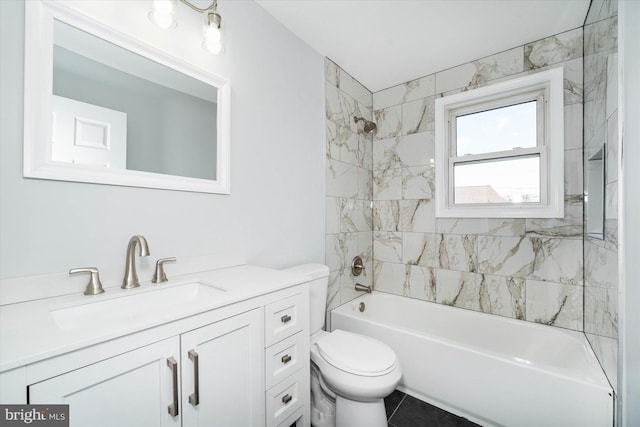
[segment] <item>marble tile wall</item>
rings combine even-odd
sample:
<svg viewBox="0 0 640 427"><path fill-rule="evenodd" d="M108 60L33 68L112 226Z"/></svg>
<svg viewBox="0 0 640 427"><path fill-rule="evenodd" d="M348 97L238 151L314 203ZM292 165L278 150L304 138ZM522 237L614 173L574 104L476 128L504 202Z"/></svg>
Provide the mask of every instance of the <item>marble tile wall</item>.
<svg viewBox="0 0 640 427"><path fill-rule="evenodd" d="M617 97L618 93L617 68L618 61L617 46L617 0L593 0L584 26L584 113L585 131L584 135L585 165L589 156L604 145L605 149L605 211L604 240L584 235L584 330L614 389L617 387L617 321L618 289L617 210L618 120Z"/></svg>
<svg viewBox="0 0 640 427"><path fill-rule="evenodd" d="M354 289L355 283L372 286L373 264L372 216L371 198L372 194L372 163L373 153L372 136L358 133L353 117L357 116L372 120L372 93L328 58L325 58L325 70L326 152L326 264L330 267L329 292L326 310L330 310L358 296ZM365 271L357 278L351 274L350 267L353 258L358 255L364 260Z"/></svg>
<svg viewBox="0 0 640 427"><path fill-rule="evenodd" d="M583 28L578 28L377 92L373 94L373 116L378 125L372 149L373 191L373 276L375 289L396 294L478 311L582 331L584 286L583 269L583 149ZM434 185L434 104L436 98L553 67L564 67L565 169L565 217L561 219L453 219L435 218Z"/></svg>

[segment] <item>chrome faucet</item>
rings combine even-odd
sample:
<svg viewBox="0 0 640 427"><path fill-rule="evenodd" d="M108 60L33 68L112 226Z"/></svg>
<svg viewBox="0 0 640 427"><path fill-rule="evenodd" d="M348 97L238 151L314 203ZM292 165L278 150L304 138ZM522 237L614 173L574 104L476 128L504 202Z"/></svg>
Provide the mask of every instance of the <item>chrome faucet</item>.
<svg viewBox="0 0 640 427"><path fill-rule="evenodd" d="M137 243L139 243L140 249L140 256L148 256L150 253L146 239L141 235L134 235L130 240L127 247L126 258L125 274L121 288L128 289L140 287L136 271L135 262L135 247Z"/></svg>
<svg viewBox="0 0 640 427"><path fill-rule="evenodd" d="M362 291L367 293L371 293L372 291L371 286L367 286L357 283L355 285L355 290L358 291Z"/></svg>

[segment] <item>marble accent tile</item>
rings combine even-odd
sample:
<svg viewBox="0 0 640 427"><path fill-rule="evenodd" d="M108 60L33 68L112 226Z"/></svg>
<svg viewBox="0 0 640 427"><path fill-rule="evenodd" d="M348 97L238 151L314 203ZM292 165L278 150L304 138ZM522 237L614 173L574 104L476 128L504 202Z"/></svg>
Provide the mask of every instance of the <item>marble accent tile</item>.
<svg viewBox="0 0 640 427"><path fill-rule="evenodd" d="M335 234L341 231L341 209L342 199L334 197L326 197L325 202L325 234Z"/></svg>
<svg viewBox="0 0 640 427"><path fill-rule="evenodd" d="M362 168L366 169L371 170L373 166L373 139L371 135L358 135L358 165Z"/></svg>
<svg viewBox="0 0 640 427"><path fill-rule="evenodd" d="M508 237L478 236L478 272L503 276L522 277L530 279L551 281L566 284L582 284L583 277L582 246L582 240L542 238L526 238Z"/></svg>
<svg viewBox="0 0 640 427"><path fill-rule="evenodd" d="M358 247L358 254L363 260L364 264L373 263L373 232L369 230L367 231L357 233ZM347 266L350 266L353 258L352 256L351 258L347 259ZM370 268L369 271L373 271Z"/></svg>
<svg viewBox="0 0 640 427"><path fill-rule="evenodd" d="M618 180L618 115L616 110L607 121L607 138L605 158L606 158L606 182L611 183Z"/></svg>
<svg viewBox="0 0 640 427"><path fill-rule="evenodd" d="M441 304L480 311L480 294L483 275L475 273L436 269L436 301Z"/></svg>
<svg viewBox="0 0 640 427"><path fill-rule="evenodd" d="M376 231L400 231L400 201L373 201L373 229Z"/></svg>
<svg viewBox="0 0 640 427"><path fill-rule="evenodd" d="M331 310L341 305L340 296L341 272L340 270L330 272L328 279L328 286L327 297L326 310Z"/></svg>
<svg viewBox="0 0 640 427"><path fill-rule="evenodd" d="M573 104L564 107L564 150L578 149L582 149L583 145L583 135L582 131L583 127L583 108L581 103Z"/></svg>
<svg viewBox="0 0 640 427"><path fill-rule="evenodd" d="M524 236L525 232L525 219L504 219L482 218L475 219L467 218L436 218L436 231L440 233L459 234L471 234L501 236Z"/></svg>
<svg viewBox="0 0 640 427"><path fill-rule="evenodd" d="M434 269L415 265L406 265L406 276L404 284L403 294L409 297L429 301L435 301L436 297L436 277Z"/></svg>
<svg viewBox="0 0 640 427"><path fill-rule="evenodd" d="M484 83L503 77L516 74L524 71L524 47L520 46L491 56L480 59L446 70L436 73L435 78L435 93L438 94L447 92L461 88L475 88Z"/></svg>
<svg viewBox="0 0 640 427"><path fill-rule="evenodd" d="M480 286L480 297L479 301L480 311L522 320L525 318L525 279L520 278L483 275L483 279Z"/></svg>
<svg viewBox="0 0 640 427"><path fill-rule="evenodd" d="M581 57L575 59L552 65L533 69L526 72L526 74L530 74L543 71L561 66L563 67L564 102L565 106L579 103L581 104L583 100L583 83L584 79L583 72L583 58ZM508 78L505 78L494 81L496 82L508 80Z"/></svg>
<svg viewBox="0 0 640 427"><path fill-rule="evenodd" d="M433 199L435 192L435 165L431 165L427 166L421 166L402 168L402 198L407 199Z"/></svg>
<svg viewBox="0 0 640 427"><path fill-rule="evenodd" d="M581 57L583 48L583 29L580 27L575 29L559 34L528 44L524 45L524 62L525 70L529 70L537 68L544 67L554 64Z"/></svg>
<svg viewBox="0 0 640 427"><path fill-rule="evenodd" d="M410 265L418 265L430 267L439 267L439 260L438 256L439 250L439 245L441 238L441 234L425 233L420 233L404 232L402 235L402 263Z"/></svg>
<svg viewBox="0 0 640 427"><path fill-rule="evenodd" d="M565 195L576 195L583 194L583 154L581 149L564 150L564 189Z"/></svg>
<svg viewBox="0 0 640 427"><path fill-rule="evenodd" d="M337 88L339 86L340 72L340 68L332 61L329 58L325 57L325 79L328 83Z"/></svg>
<svg viewBox="0 0 640 427"><path fill-rule="evenodd" d="M330 271L338 271L343 268L344 252L342 246L343 242L340 234L329 234L325 236L325 264L329 267Z"/></svg>
<svg viewBox="0 0 640 427"><path fill-rule="evenodd" d="M357 232L370 231L372 226L372 214L371 203L367 200L347 198L341 198L339 201L339 223L341 232Z"/></svg>
<svg viewBox="0 0 640 427"><path fill-rule="evenodd" d="M414 134L394 138L376 141L373 144L373 169L376 170L413 166L430 165L434 159L435 153L435 144L434 133L431 131Z"/></svg>
<svg viewBox="0 0 640 427"><path fill-rule="evenodd" d="M401 104L418 99L434 95L435 91L435 74L430 75L382 90L373 94L373 109L377 110L388 107Z"/></svg>
<svg viewBox="0 0 640 427"><path fill-rule="evenodd" d="M348 73L342 69L340 69L339 83L338 87L343 91L365 107L372 108L372 93L353 77Z"/></svg>
<svg viewBox="0 0 640 427"><path fill-rule="evenodd" d="M421 199L419 200L400 200L400 231L423 232L435 232L435 200Z"/></svg>
<svg viewBox="0 0 640 427"><path fill-rule="evenodd" d="M372 173L370 169L357 167L356 169L357 177L357 190L356 197L362 199L371 200L373 193L373 178Z"/></svg>
<svg viewBox="0 0 640 427"><path fill-rule="evenodd" d="M590 24L613 16L617 16L618 12L618 0L593 0L588 13L585 23Z"/></svg>
<svg viewBox="0 0 640 427"><path fill-rule="evenodd" d="M612 17L584 26L584 50L587 55L617 48L617 29L618 25L617 20L617 16L612 16Z"/></svg>
<svg viewBox="0 0 640 427"><path fill-rule="evenodd" d="M616 180L614 182L606 184L605 189L605 217L608 219L617 219L618 215L618 185Z"/></svg>
<svg viewBox="0 0 640 427"><path fill-rule="evenodd" d="M402 198L403 183L402 178L402 174L403 170L399 168L392 168L388 169L380 170L374 173L373 180L373 200L398 200Z"/></svg>
<svg viewBox="0 0 640 427"><path fill-rule="evenodd" d="M477 236L471 235L455 235L424 233L403 233L403 262L407 264L420 265L460 271L466 271L475 272L477 269Z"/></svg>
<svg viewBox="0 0 640 427"><path fill-rule="evenodd" d="M352 117L356 111L356 101L328 82L325 82L325 111L326 119L333 122L338 125L345 127L351 128Z"/></svg>
<svg viewBox="0 0 640 427"><path fill-rule="evenodd" d="M605 239L604 243L605 248L612 250L617 251L618 247L618 222L617 218L605 218Z"/></svg>
<svg viewBox="0 0 640 427"><path fill-rule="evenodd" d="M618 311L617 306L618 302L616 289L608 289L585 286L584 291L585 292L584 301L585 320L584 324L585 332L591 333L612 338L617 338Z"/></svg>
<svg viewBox="0 0 640 427"><path fill-rule="evenodd" d="M402 128L401 133L404 135L417 133L435 129L435 96L420 99L402 104Z"/></svg>
<svg viewBox="0 0 640 427"><path fill-rule="evenodd" d="M599 145L605 142L606 135L605 122L606 103L605 100L599 100L595 101L586 101L584 107L584 140L586 146L592 146Z"/></svg>
<svg viewBox="0 0 640 427"><path fill-rule="evenodd" d="M388 232L376 231L374 234L373 250L374 260L398 263L402 263L402 247L403 243L402 233L396 232Z"/></svg>
<svg viewBox="0 0 640 427"><path fill-rule="evenodd" d="M343 197L355 197L358 193L358 168L352 165L331 159L326 159L326 196Z"/></svg>
<svg viewBox="0 0 640 427"><path fill-rule="evenodd" d="M564 210L564 218L560 219L556 218L526 218L526 237L557 237L577 239L583 240L583 205L582 201L573 203L565 203Z"/></svg>
<svg viewBox="0 0 640 427"><path fill-rule="evenodd" d="M583 327L583 287L559 283L545 282L527 279L526 282L526 320L553 326L561 327L575 330L582 331Z"/></svg>
<svg viewBox="0 0 640 427"><path fill-rule="evenodd" d="M405 265L401 264L378 261L374 261L374 290L390 293L397 295L404 295L404 284L406 276L406 270Z"/></svg>
<svg viewBox="0 0 640 427"><path fill-rule="evenodd" d="M377 140L392 138L401 134L402 123L401 112L401 105L389 107L383 109L374 111L374 120L377 125L377 130L374 137Z"/></svg>
<svg viewBox="0 0 640 427"><path fill-rule="evenodd" d="M618 52L608 55L607 60L607 72L606 95L606 117L609 118L613 113L617 111L618 105Z"/></svg>
<svg viewBox="0 0 640 427"><path fill-rule="evenodd" d="M618 341L617 339L609 338L587 333L586 334L589 342L608 379L617 394L617 379Z"/></svg>
<svg viewBox="0 0 640 427"><path fill-rule="evenodd" d="M359 165L358 158L358 152L359 146L358 139L358 135L352 131L347 127L337 125L330 121L326 121L326 128L327 152L327 157L336 160L355 165Z"/></svg>
<svg viewBox="0 0 640 427"><path fill-rule="evenodd" d="M606 51L585 56L584 59L584 97L585 101L601 100L606 99L607 77L607 59L610 53L611 52Z"/></svg>
<svg viewBox="0 0 640 427"><path fill-rule="evenodd" d="M439 246L438 258L440 267L447 269L473 272L477 271L477 236L468 235L442 234Z"/></svg>

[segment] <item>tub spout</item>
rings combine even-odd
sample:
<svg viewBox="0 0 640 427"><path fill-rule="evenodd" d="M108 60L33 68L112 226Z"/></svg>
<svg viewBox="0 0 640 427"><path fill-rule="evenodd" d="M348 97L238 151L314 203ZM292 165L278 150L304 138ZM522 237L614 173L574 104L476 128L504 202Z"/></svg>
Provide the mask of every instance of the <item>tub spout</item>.
<svg viewBox="0 0 640 427"><path fill-rule="evenodd" d="M357 283L355 286L355 290L358 291L362 291L367 293L371 293L372 291L371 287L369 286L362 285Z"/></svg>

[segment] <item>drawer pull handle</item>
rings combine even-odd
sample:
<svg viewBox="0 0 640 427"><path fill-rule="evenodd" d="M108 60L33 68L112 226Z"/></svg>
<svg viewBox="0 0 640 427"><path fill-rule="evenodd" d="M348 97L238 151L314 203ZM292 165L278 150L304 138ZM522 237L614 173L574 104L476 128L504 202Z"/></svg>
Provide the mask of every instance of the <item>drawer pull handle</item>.
<svg viewBox="0 0 640 427"><path fill-rule="evenodd" d="M286 324L287 323L292 320L291 316L287 314L281 317L281 322Z"/></svg>
<svg viewBox="0 0 640 427"><path fill-rule="evenodd" d="M171 369L172 373L172 384L173 400L172 404L168 405L168 412L171 416L175 417L179 415L178 404L178 377L177 364L176 360L172 357L167 359L167 366Z"/></svg>
<svg viewBox="0 0 640 427"><path fill-rule="evenodd" d="M291 395L287 394L282 397L282 401L285 405L289 403L292 399Z"/></svg>
<svg viewBox="0 0 640 427"><path fill-rule="evenodd" d="M194 367L194 393L190 394L188 399L190 404L194 406L199 406L199 357L198 353L194 350L189 350L188 355L189 359L192 360Z"/></svg>
<svg viewBox="0 0 640 427"><path fill-rule="evenodd" d="M292 360L291 356L287 354L287 355L282 356L281 360L283 364L286 364Z"/></svg>

